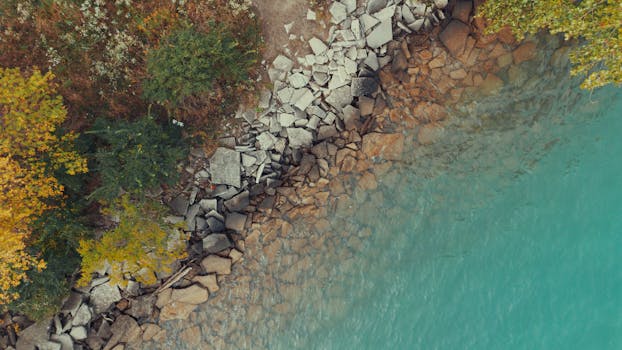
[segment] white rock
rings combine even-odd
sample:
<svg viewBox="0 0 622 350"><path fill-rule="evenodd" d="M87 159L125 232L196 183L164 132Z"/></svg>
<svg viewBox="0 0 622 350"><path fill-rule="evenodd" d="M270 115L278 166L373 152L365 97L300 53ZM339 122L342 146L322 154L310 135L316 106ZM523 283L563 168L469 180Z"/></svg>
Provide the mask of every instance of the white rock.
<svg viewBox="0 0 622 350"><path fill-rule="evenodd" d="M82 326L88 324L91 319L92 315L92 314L88 305L83 303L77 311L71 322L73 326Z"/></svg>
<svg viewBox="0 0 622 350"><path fill-rule="evenodd" d="M286 24L285 23L284 27L287 34L289 34L294 24L294 22L291 22ZM292 40L291 38L290 40ZM295 36L294 37L295 39Z"/></svg>
<svg viewBox="0 0 622 350"><path fill-rule="evenodd" d="M355 11L356 9L356 0L341 0L341 1L346 7L347 13L349 14Z"/></svg>
<svg viewBox="0 0 622 350"><path fill-rule="evenodd" d="M87 332L86 328L82 326L77 326L79 327L73 327L70 332L70 336L75 340L83 340L87 338Z"/></svg>
<svg viewBox="0 0 622 350"><path fill-rule="evenodd" d="M356 74L357 70L357 66L356 62L348 58L345 58L344 62L345 64L344 65L346 73L350 75Z"/></svg>
<svg viewBox="0 0 622 350"><path fill-rule="evenodd" d="M283 72L288 72L292 69L293 65L293 61L286 57L287 56L280 55L278 56L277 56L273 62L273 67Z"/></svg>
<svg viewBox="0 0 622 350"><path fill-rule="evenodd" d="M313 11L309 9L308 10L306 15L306 19L311 21L315 21L317 18L316 13Z"/></svg>
<svg viewBox="0 0 622 350"><path fill-rule="evenodd" d="M301 88L305 86L309 81L309 79L304 75L300 73L296 73L291 75L290 75L288 79L291 86L295 88Z"/></svg>
<svg viewBox="0 0 622 350"><path fill-rule="evenodd" d="M303 111L312 103L315 98L311 90L304 88L306 89L300 89L294 93L293 98L292 96L292 101L295 101L293 105L299 109L299 110Z"/></svg>
<svg viewBox="0 0 622 350"><path fill-rule="evenodd" d="M332 17L331 21L336 24L338 24L345 20L347 17L347 9L345 5L339 2L333 2L333 3L329 9L329 11L332 16Z"/></svg>
<svg viewBox="0 0 622 350"><path fill-rule="evenodd" d="M441 9L445 8L448 4L448 0L434 0L435 7Z"/></svg>
<svg viewBox="0 0 622 350"><path fill-rule="evenodd" d="M408 24L409 24L415 21L416 18L410 9L407 5L403 5L402 8L402 17L404 21Z"/></svg>
<svg viewBox="0 0 622 350"><path fill-rule="evenodd" d="M375 52L371 51L370 51L364 61L365 66L366 65L373 70L376 71L380 68L377 56L376 56Z"/></svg>
<svg viewBox="0 0 622 350"><path fill-rule="evenodd" d="M354 36L356 40L362 39L364 33L362 32L361 27L360 21L357 19L353 19L351 23L350 29Z"/></svg>
<svg viewBox="0 0 622 350"><path fill-rule="evenodd" d="M367 37L367 45L374 49L378 48L385 44L389 42L393 39L391 19L387 19L379 24Z"/></svg>
<svg viewBox="0 0 622 350"><path fill-rule="evenodd" d="M375 13L375 12L379 11L387 6L387 0L369 0L367 4L367 12L371 14Z"/></svg>
<svg viewBox="0 0 622 350"><path fill-rule="evenodd" d="M276 141L276 137L270 133L268 132L264 132L259 135L256 138L259 144L259 148L263 150L268 150L272 149Z"/></svg>
<svg viewBox="0 0 622 350"><path fill-rule="evenodd" d="M313 137L312 133L302 128L287 128L288 140L291 148L299 148L305 146L310 146L313 142Z"/></svg>
<svg viewBox="0 0 622 350"><path fill-rule="evenodd" d="M362 24L364 33L366 33L372 30L380 21L379 21L374 17L367 14L363 14L360 18L361 24Z"/></svg>
<svg viewBox="0 0 622 350"><path fill-rule="evenodd" d="M415 31L419 31L423 26L425 21L426 20L422 18L416 20L407 26L412 30Z"/></svg>
<svg viewBox="0 0 622 350"><path fill-rule="evenodd" d="M322 41L319 39L315 37L314 37L309 40L309 46L310 44L312 50L316 56L318 56L324 54L328 49L327 45Z"/></svg>
<svg viewBox="0 0 622 350"><path fill-rule="evenodd" d="M294 115L287 113L280 113L278 117L279 119L279 123L284 127L289 127L294 123L295 119Z"/></svg>
<svg viewBox="0 0 622 350"><path fill-rule="evenodd" d="M395 4L391 6L387 7L376 13L374 16L376 18L382 22L393 17L395 13L396 8Z"/></svg>

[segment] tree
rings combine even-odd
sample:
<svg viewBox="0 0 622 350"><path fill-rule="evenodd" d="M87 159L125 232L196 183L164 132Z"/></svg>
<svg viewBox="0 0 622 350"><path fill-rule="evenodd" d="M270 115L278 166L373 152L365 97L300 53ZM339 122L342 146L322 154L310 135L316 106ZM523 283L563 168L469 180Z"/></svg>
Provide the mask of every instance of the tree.
<svg viewBox="0 0 622 350"><path fill-rule="evenodd" d="M82 275L78 285L85 285L90 282L92 274L105 268L106 263L110 265L108 273L111 278L111 282L125 286L128 277L145 284L152 284L156 282L156 272L170 272L170 266L175 260L185 256L185 241L180 230L176 229L174 225L166 224L161 221L167 210L161 205L150 201L132 202L127 194L114 203L113 207L107 210L107 214L118 217L118 225L113 229L104 233L102 239L81 240L78 250L82 258Z"/></svg>
<svg viewBox="0 0 622 350"><path fill-rule="evenodd" d="M4 304L18 297L14 289L26 278L26 272L33 268L42 269L45 265L43 261L29 254L26 250L26 240L30 233L30 225L40 214L54 206L50 200L63 195L63 188L51 172L61 170L69 174L87 172L86 160L72 150L75 134L69 133L61 136L59 128L66 118L66 111L52 83L53 76L50 72L44 75L35 69L30 76L23 75L19 69L0 69L0 158L0 252L0 304Z"/></svg>
<svg viewBox="0 0 622 350"><path fill-rule="evenodd" d="M498 31L506 26L510 27L518 38L522 39L526 33L534 34L543 29L547 29L551 34L564 33L566 40L579 39L579 44L570 51L570 59L574 65L570 74L586 76L580 87L587 89L592 89L612 83L622 84L622 2L618 0L518 0L496 1L489 0L479 7L479 16L486 18L488 25L487 31L491 33Z"/></svg>
<svg viewBox="0 0 622 350"><path fill-rule="evenodd" d="M143 195L144 191L156 188L163 183L173 184L178 178L177 163L186 156L187 149L181 134L181 128L171 124L161 125L157 123L150 117L144 117L135 121L114 121L98 119L90 131L84 133L96 136L97 149L95 153L95 164L92 169L100 176L101 184L90 196L95 199L110 200L117 198L122 192L128 192L134 195Z"/></svg>

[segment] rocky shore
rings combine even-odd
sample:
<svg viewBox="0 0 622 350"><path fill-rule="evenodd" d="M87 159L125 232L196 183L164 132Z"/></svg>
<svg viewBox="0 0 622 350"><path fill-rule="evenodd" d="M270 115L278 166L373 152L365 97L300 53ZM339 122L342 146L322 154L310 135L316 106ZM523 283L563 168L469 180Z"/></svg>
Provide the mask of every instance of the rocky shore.
<svg viewBox="0 0 622 350"><path fill-rule="evenodd" d="M392 185L378 180L398 177L405 144L429 145L442 138L447 112L445 105L476 94L493 95L503 90L530 83L521 66L538 55L536 40L517 44L509 33L490 36L479 36L482 24L473 19L472 1L435 1L429 6L413 1L371 0L362 5L353 0L343 0L330 5L331 25L328 38L309 37L308 43L313 53L302 57L279 56L266 68L274 89L262 93L257 108L238 112L243 128L242 136L223 138L220 147L208 159L201 150L195 150L186 171L194 177L192 185L169 202L176 215L166 219L172 222L184 222L191 235L190 258L174 267L172 275L161 274L159 285L143 286L131 281L125 290L109 285L105 270L88 288L75 289L57 316L26 328L17 338L3 340L9 349L49 349L202 348L269 348L269 338L262 344L253 343L243 331L244 323L273 313L275 318L294 313L305 305L295 305L296 293L322 293L319 289L298 278L312 270L319 285L332 279L322 260L348 265L357 251L364 248L371 231L350 223L352 215L378 216L373 204L380 201L378 187ZM328 215L337 216L339 224L330 226ZM563 47L553 57L563 61ZM324 235L339 226L340 234ZM339 310L339 300L335 300L334 310ZM307 20L316 20L310 12Z"/></svg>

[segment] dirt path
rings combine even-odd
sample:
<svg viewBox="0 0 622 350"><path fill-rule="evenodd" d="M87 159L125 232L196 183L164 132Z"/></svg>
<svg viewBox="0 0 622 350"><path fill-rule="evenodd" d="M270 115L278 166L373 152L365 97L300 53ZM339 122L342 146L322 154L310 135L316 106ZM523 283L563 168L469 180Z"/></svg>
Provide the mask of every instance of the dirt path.
<svg viewBox="0 0 622 350"><path fill-rule="evenodd" d="M291 58L299 57L311 52L308 45L300 40L301 35L306 41L314 36L322 37L326 36L328 26L326 22L322 28L322 22L319 18L315 21L307 20L308 0L252 0L253 4L262 24L262 28L264 36L266 48L264 56L267 62L271 62L278 54L285 54ZM293 23L290 30L289 35L285 29L285 25ZM290 34L296 35L296 40L289 40Z"/></svg>

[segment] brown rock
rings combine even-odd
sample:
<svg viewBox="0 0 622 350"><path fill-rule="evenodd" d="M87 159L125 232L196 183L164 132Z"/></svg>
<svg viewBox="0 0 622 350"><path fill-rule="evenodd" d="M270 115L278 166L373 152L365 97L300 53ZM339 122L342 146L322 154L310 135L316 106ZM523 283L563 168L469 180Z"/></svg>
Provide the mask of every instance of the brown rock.
<svg viewBox="0 0 622 350"><path fill-rule="evenodd" d="M401 159L404 146L404 136L400 133L390 134L374 133L370 133L363 136L363 152L370 158L380 157L389 160L397 160Z"/></svg>
<svg viewBox="0 0 622 350"><path fill-rule="evenodd" d="M516 41L515 37L510 27L505 27L497 33L497 37L499 41L505 44L511 45L512 44Z"/></svg>
<svg viewBox="0 0 622 350"><path fill-rule="evenodd" d="M502 68L508 66L512 63L513 59L513 57L512 53L507 53L502 55L497 58L497 62L498 66Z"/></svg>
<svg viewBox="0 0 622 350"><path fill-rule="evenodd" d="M456 57L460 56L463 52L465 48L468 36L470 32L469 26L462 22L457 20L452 20L446 28L439 34L439 38L451 54L452 56Z"/></svg>
<svg viewBox="0 0 622 350"><path fill-rule="evenodd" d="M459 80L463 79L467 76L467 72L462 68L455 70L450 72L450 77L453 79Z"/></svg>
<svg viewBox="0 0 622 350"><path fill-rule="evenodd" d="M143 332L143 333L142 337L143 341L148 341L152 340L154 336L162 330L161 327L155 324L151 323L146 323L142 325L141 324L141 328Z"/></svg>
<svg viewBox="0 0 622 350"><path fill-rule="evenodd" d="M205 272L210 273L216 273L220 275L227 275L231 273L231 259L222 257L215 255L210 255L202 260L201 265L205 271Z"/></svg>
<svg viewBox="0 0 622 350"><path fill-rule="evenodd" d="M120 343L135 343L139 341L142 337L142 331L135 319L127 315L120 315L111 326L112 336L104 348L104 350L114 349L113 348Z"/></svg>
<svg viewBox="0 0 622 350"><path fill-rule="evenodd" d="M435 142L442 136L443 130L440 128L430 125L425 125L420 128L418 133L417 140L420 144L425 145L431 144Z"/></svg>
<svg viewBox="0 0 622 350"><path fill-rule="evenodd" d="M199 283L208 289L209 293L214 293L218 291L219 289L218 283L217 281L216 274L210 274L208 275L203 275L205 276L198 275L193 278L193 281Z"/></svg>
<svg viewBox="0 0 622 350"><path fill-rule="evenodd" d="M446 62L445 63L445 58L441 55L438 56L429 62L428 66L432 69L439 68L444 66Z"/></svg>
<svg viewBox="0 0 622 350"><path fill-rule="evenodd" d="M536 43L528 41L522 44L513 51L512 54L514 60L514 64L518 65L519 64L525 61L533 59L536 55Z"/></svg>
<svg viewBox="0 0 622 350"><path fill-rule="evenodd" d="M377 183L375 175L369 172L365 172L361 177L358 184L360 188L361 188L365 190L373 190L377 188Z"/></svg>
<svg viewBox="0 0 622 350"><path fill-rule="evenodd" d="M207 290L197 285L192 285L185 288L172 290L171 299L175 302L180 302L197 305L205 302L208 300L209 294Z"/></svg>
<svg viewBox="0 0 622 350"><path fill-rule="evenodd" d="M195 304L190 304L179 302L171 302L163 307L160 312L160 321L166 321L176 319L187 319L190 314L199 306Z"/></svg>
<svg viewBox="0 0 622 350"><path fill-rule="evenodd" d="M468 24L470 15L472 9L472 5L473 5L471 0L460 0L455 3L452 13L452 19L456 19Z"/></svg>
<svg viewBox="0 0 622 350"><path fill-rule="evenodd" d="M234 248L229 252L229 256L232 260L232 263L235 263L241 260L243 256L243 253L238 250Z"/></svg>
<svg viewBox="0 0 622 350"><path fill-rule="evenodd" d="M157 296L156 304L154 305L160 309L161 309L166 305L171 302L171 298L172 290L169 288L160 292Z"/></svg>
<svg viewBox="0 0 622 350"><path fill-rule="evenodd" d="M189 328L181 332L180 337L181 340L183 341L184 345L190 346L192 348L197 348L198 346L201 342L201 331L199 327L198 326L194 326L194 327Z"/></svg>
<svg viewBox="0 0 622 350"><path fill-rule="evenodd" d="M480 86L480 89L483 94L491 94L496 92L502 88L504 84L503 80L502 80L497 76L493 74L488 74L486 78L482 83Z"/></svg>

